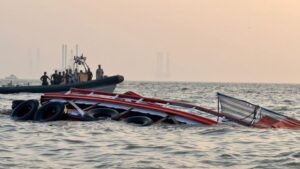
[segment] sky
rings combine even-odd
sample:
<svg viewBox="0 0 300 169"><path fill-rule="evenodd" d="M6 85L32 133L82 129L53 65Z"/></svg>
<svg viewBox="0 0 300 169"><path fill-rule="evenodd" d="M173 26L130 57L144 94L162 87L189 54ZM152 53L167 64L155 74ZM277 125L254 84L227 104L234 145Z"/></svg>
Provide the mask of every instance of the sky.
<svg viewBox="0 0 300 169"><path fill-rule="evenodd" d="M68 44L68 56L71 61L71 49L75 53L75 45L79 44L79 53L87 57L87 62L94 71L100 63L107 75L122 74L126 80L143 81L154 81L158 80L169 81L230 82L300 83L300 0L171 0L0 0L0 58L1 64L0 79L13 73L20 78L39 78L45 70L49 73L61 68L62 44ZM158 58L164 58L161 63ZM169 64L165 61L168 56ZM169 74L159 76L158 74Z"/></svg>

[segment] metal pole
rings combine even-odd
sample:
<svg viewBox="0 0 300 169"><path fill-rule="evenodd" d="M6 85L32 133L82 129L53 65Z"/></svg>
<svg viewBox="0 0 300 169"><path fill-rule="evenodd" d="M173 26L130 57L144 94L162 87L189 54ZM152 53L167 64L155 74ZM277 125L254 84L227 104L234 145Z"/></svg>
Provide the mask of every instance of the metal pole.
<svg viewBox="0 0 300 169"><path fill-rule="evenodd" d="M78 44L76 44L76 56L78 56Z"/></svg>
<svg viewBox="0 0 300 169"><path fill-rule="evenodd" d="M64 69L64 64L65 66L64 61L64 43L62 46L62 69Z"/></svg>
<svg viewBox="0 0 300 169"><path fill-rule="evenodd" d="M67 45L65 45L65 70L67 67Z"/></svg>

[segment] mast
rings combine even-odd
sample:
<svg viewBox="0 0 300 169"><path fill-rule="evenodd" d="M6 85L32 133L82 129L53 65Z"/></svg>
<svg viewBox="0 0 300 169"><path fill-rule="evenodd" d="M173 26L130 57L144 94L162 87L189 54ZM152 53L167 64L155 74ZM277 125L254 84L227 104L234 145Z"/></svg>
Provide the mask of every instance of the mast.
<svg viewBox="0 0 300 169"><path fill-rule="evenodd" d="M65 47L63 43L62 48L62 69L64 70L65 63L63 62L65 61L64 56L65 52L64 51L64 47Z"/></svg>
<svg viewBox="0 0 300 169"><path fill-rule="evenodd" d="M76 56L78 56L78 44L76 44Z"/></svg>
<svg viewBox="0 0 300 169"><path fill-rule="evenodd" d="M65 56L64 60L65 59L64 63L65 63L64 69L68 68L67 67L67 45L65 43L65 54L64 58Z"/></svg>

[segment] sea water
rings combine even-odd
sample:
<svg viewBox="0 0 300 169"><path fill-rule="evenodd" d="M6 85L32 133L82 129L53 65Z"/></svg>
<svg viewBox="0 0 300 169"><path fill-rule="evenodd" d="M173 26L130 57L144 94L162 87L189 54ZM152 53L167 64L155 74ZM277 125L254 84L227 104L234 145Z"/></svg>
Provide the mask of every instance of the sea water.
<svg viewBox="0 0 300 169"><path fill-rule="evenodd" d="M60 121L47 123L21 122L12 121L5 113L10 109L12 100L19 99L39 99L41 94L12 94L10 95L0 95L0 168L75 168L177 168L300 168L300 131L287 129L259 129L226 125L208 126L162 125L153 125L149 127L139 127L115 121L77 122ZM125 82L117 87L116 92L134 91L144 96L173 100L185 101L212 109L217 109L216 91L252 102L289 116L300 119L300 85L276 84L242 84L220 83L193 83L139 82Z"/></svg>

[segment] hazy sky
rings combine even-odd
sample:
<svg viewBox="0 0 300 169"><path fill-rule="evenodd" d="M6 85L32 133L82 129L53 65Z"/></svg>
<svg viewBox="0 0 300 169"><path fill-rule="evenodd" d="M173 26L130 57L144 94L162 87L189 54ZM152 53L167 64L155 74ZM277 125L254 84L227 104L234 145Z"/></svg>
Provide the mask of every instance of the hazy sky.
<svg viewBox="0 0 300 169"><path fill-rule="evenodd" d="M88 57L88 62L94 70L99 62L108 74L123 74L127 80L157 80L157 59L158 53L168 53L170 60L170 77L163 80L186 81L243 82L269 82L300 83L300 0L295 0L0 0L0 51L1 65L0 78L13 73L22 78L38 78L44 70L49 72L61 67L61 47L63 43L67 43L70 57L70 51L77 43L81 53ZM37 60L37 51L38 47L40 51L40 56Z"/></svg>

